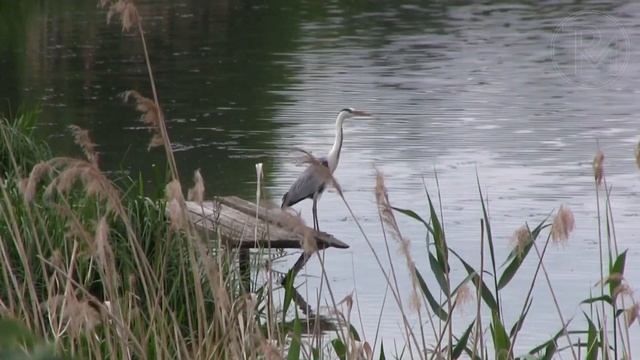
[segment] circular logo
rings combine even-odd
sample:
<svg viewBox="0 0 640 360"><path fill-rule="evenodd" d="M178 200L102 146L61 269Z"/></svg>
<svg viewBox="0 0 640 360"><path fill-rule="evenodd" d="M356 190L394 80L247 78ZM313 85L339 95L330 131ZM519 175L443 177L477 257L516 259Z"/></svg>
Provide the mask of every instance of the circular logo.
<svg viewBox="0 0 640 360"><path fill-rule="evenodd" d="M551 41L552 59L555 69L568 81L581 87L594 88L607 86L623 76L628 63L630 51L630 40L628 34L615 17L598 12L585 12L574 13L564 19L555 30Z"/></svg>

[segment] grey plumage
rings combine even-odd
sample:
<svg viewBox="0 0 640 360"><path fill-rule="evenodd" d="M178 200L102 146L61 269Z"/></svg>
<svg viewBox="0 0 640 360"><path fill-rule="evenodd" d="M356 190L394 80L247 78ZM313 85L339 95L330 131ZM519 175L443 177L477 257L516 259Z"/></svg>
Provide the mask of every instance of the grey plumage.
<svg viewBox="0 0 640 360"><path fill-rule="evenodd" d="M322 193L325 189L331 175L328 166L328 162L326 158L319 158L317 163L313 163L307 167L304 171L291 186L288 192L283 195L281 208L289 207L305 199L313 199L314 195L316 196Z"/></svg>
<svg viewBox="0 0 640 360"><path fill-rule="evenodd" d="M288 192L283 195L281 208L285 208L293 205L305 199L309 198L313 200L312 210L314 226L314 230L319 231L319 225L317 213L317 203L320 196L325 189L332 181L332 175L338 165L343 139L342 123L345 119L356 116L370 116L368 113L350 108L345 108L340 111L336 119L336 136L333 147L326 158L315 159L308 153L310 165L298 178L291 186ZM305 251L298 260L290 271L289 276L295 276L308 260L312 253Z"/></svg>

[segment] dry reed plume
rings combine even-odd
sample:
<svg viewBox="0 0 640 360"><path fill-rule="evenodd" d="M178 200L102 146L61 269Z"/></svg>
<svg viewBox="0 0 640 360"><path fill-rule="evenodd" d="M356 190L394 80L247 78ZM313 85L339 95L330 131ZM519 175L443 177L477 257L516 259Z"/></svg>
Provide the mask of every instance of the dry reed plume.
<svg viewBox="0 0 640 360"><path fill-rule="evenodd" d="M135 28L138 30L144 53L145 62L149 78L153 100L145 98L137 92L128 91L122 95L126 100L130 95L136 99L138 111L143 112L143 121L149 124L154 123L156 125L152 128L157 131L152 138L149 144L149 148L162 144L164 147L171 173L173 179L179 179L179 175L169 136L167 130L163 113L161 109L157 92L148 50L141 19L133 0L100 0L100 4L103 8L109 6L109 10L107 14L107 22L109 22L114 15L120 17L123 32L127 32Z"/></svg>
<svg viewBox="0 0 640 360"><path fill-rule="evenodd" d="M421 299L418 293L418 282L415 263L411 255L411 245L409 240L402 235L389 201L387 189L384 181L384 177L381 171L376 168L376 178L375 195L379 213L384 224L386 225L392 236L399 244L400 253L404 256L412 281L411 306L417 311L421 306Z"/></svg>
<svg viewBox="0 0 640 360"><path fill-rule="evenodd" d="M69 332L71 337L77 337L84 332L91 332L101 321L101 317L98 311L90 304L89 300L78 298L73 290L69 288L64 295L57 295L49 297L44 304L43 304L54 327L60 329L56 336L62 336L65 332Z"/></svg>
<svg viewBox="0 0 640 360"><path fill-rule="evenodd" d="M597 185L601 185L604 175L604 171L603 167L604 155L602 151L598 150L594 158L593 163L593 168L595 181Z"/></svg>
<svg viewBox="0 0 640 360"><path fill-rule="evenodd" d="M553 242L557 244L564 244L568 240L570 233L574 230L575 226L575 220L573 214L570 209L564 205L561 205L554 218L551 229L551 234Z"/></svg>
<svg viewBox="0 0 640 360"><path fill-rule="evenodd" d="M530 245L533 240L530 233L529 228L525 225L523 225L514 232L512 236L511 241L514 249L518 255L518 256L522 257L528 245Z"/></svg>
<svg viewBox="0 0 640 360"><path fill-rule="evenodd" d="M186 212L184 199L180 183L178 180L173 180L166 185L165 190L166 197L168 204L168 211L172 227L177 230L186 228Z"/></svg>
<svg viewBox="0 0 640 360"><path fill-rule="evenodd" d="M161 111L154 101L141 95L140 93L134 90L129 90L122 93L121 96L126 104L133 98L135 102L136 111L141 112L140 121L149 127L153 134L151 139L148 144L147 150L150 150L155 147L162 146L164 142L161 132L160 125Z"/></svg>
<svg viewBox="0 0 640 360"><path fill-rule="evenodd" d="M625 317L626 326L631 327L636 320L640 314L640 303L635 303L632 305L624 311Z"/></svg>
<svg viewBox="0 0 640 360"><path fill-rule="evenodd" d="M456 293L454 304L454 308L458 310L463 311L466 305L473 304L473 300L475 299L475 291L472 291L468 283L466 283L461 285Z"/></svg>
<svg viewBox="0 0 640 360"><path fill-rule="evenodd" d="M100 0L101 5L103 8L109 5L107 16L107 23L109 24L114 16L119 16L121 21L122 29L123 32L127 32L138 25L140 18L136 7L132 0L118 0L114 1L108 0Z"/></svg>
<svg viewBox="0 0 640 360"><path fill-rule="evenodd" d="M76 183L81 183L81 188L87 196L96 196L101 199L106 201L108 208L122 216L123 210L120 199L120 194L118 190L104 174L93 163L82 160L70 158L58 157L37 164L32 170L30 174L23 194L25 201L32 202L36 196L37 190L37 186L45 175L49 175L51 180L45 190L44 194L49 197L54 193L65 195L70 191Z"/></svg>
<svg viewBox="0 0 640 360"><path fill-rule="evenodd" d="M69 128L71 131L74 138L74 142L81 147L84 153L87 160L95 166L98 167L98 155L96 149L96 144L90 139L88 130L80 128L79 126L74 125L70 125Z"/></svg>
<svg viewBox="0 0 640 360"><path fill-rule="evenodd" d="M198 168L194 173L194 187L188 190L188 200L201 204L204 200L204 194L205 190L204 183L202 176Z"/></svg>

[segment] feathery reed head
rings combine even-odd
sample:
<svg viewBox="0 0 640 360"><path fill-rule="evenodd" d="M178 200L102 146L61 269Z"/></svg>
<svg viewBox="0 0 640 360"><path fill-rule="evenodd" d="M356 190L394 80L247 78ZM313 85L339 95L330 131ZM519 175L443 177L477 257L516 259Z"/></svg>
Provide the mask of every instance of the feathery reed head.
<svg viewBox="0 0 640 360"><path fill-rule="evenodd" d="M639 315L640 315L640 303L635 303L632 305L624 311L625 315L625 318L627 327L631 327L636 320Z"/></svg>
<svg viewBox="0 0 640 360"><path fill-rule="evenodd" d="M594 178L597 185L601 185L604 175L604 171L603 167L604 155L602 151L598 150L594 158L593 163Z"/></svg>
<svg viewBox="0 0 640 360"><path fill-rule="evenodd" d="M92 142L87 129L83 129L76 125L69 125L68 129L69 128L74 138L74 142L81 147L88 161L97 167L98 165L98 155L96 151L96 144Z"/></svg>
<svg viewBox="0 0 640 360"><path fill-rule="evenodd" d="M524 255L524 252L527 247L533 240L530 233L529 228L525 225L523 225L514 232L511 239L511 242L516 253L520 257Z"/></svg>
<svg viewBox="0 0 640 360"><path fill-rule="evenodd" d="M261 338L260 347L263 355L266 360L281 360L283 359L281 351L278 346L276 341L269 339Z"/></svg>
<svg viewBox="0 0 640 360"><path fill-rule="evenodd" d="M176 199L177 200L184 201L183 193L182 193L180 181L175 180L170 181L165 187L165 195L167 199L168 200L172 200Z"/></svg>
<svg viewBox="0 0 640 360"><path fill-rule="evenodd" d="M570 209L564 205L561 205L554 218L551 229L551 233L553 242L557 244L562 244L566 242L569 238L569 234L573 231L575 227L575 223L574 216Z"/></svg>
<svg viewBox="0 0 640 360"><path fill-rule="evenodd" d="M454 302L456 309L460 310L460 311L464 310L464 306L471 303L474 297L474 293L469 286L468 281L462 285L458 288Z"/></svg>
<svg viewBox="0 0 640 360"><path fill-rule="evenodd" d="M421 305L421 298L418 294L418 281L416 273L416 266L411 254L411 244L409 240L402 235L389 201L387 189L385 185L383 173L378 169L376 169L376 179L375 194L379 215L382 221L386 226L386 230L390 231L392 236L399 244L399 249L401 253L405 258L412 280L412 291L410 301L411 307L416 311L420 309Z"/></svg>
<svg viewBox="0 0 640 360"><path fill-rule="evenodd" d="M623 274L618 272L614 272L616 273L611 273L611 274L598 281L594 286L605 285L611 282L619 282L623 280L624 278Z"/></svg>
<svg viewBox="0 0 640 360"><path fill-rule="evenodd" d="M629 284L625 283L621 283L613 289L613 300L616 301L619 297L623 296L629 296L633 295L633 291Z"/></svg>
<svg viewBox="0 0 640 360"><path fill-rule="evenodd" d="M33 167L31 171L25 186L23 194L24 200L28 203L32 202L35 197L37 190L37 184L40 182L41 178L51 170L51 168L48 162L40 162Z"/></svg>
<svg viewBox="0 0 640 360"><path fill-rule="evenodd" d="M109 227L106 216L102 216L96 228L95 233L93 244L95 253L104 271L107 272L111 269L115 259L108 237L109 233Z"/></svg>
<svg viewBox="0 0 640 360"><path fill-rule="evenodd" d="M71 336L76 337L84 332L91 331L96 325L100 323L100 314L90 304L88 300L82 299L78 299L71 289L64 295L55 295L48 298L43 305L47 310L51 318L55 318L63 324L62 331L68 331Z"/></svg>
<svg viewBox="0 0 640 360"><path fill-rule="evenodd" d="M194 187L188 190L188 200L193 201L199 204L202 204L204 197L204 193L205 189L203 179L200 172L200 169L197 169L194 173Z"/></svg>
<svg viewBox="0 0 640 360"><path fill-rule="evenodd" d="M137 25L140 20L138 12L136 7L132 0L116 0L110 3L109 9L107 15L107 23L110 23L112 17L116 16L120 16L122 28L122 32L127 32ZM101 0L102 7L105 7L111 1L105 0Z"/></svg>
<svg viewBox="0 0 640 360"><path fill-rule="evenodd" d="M400 231L391 207L388 196L387 189L385 185L384 176L382 172L378 169L376 169L376 182L375 191L376 201L380 215L383 221L389 228L392 232L392 234L397 240L401 239Z"/></svg>
<svg viewBox="0 0 640 360"><path fill-rule="evenodd" d="M138 92L134 90L129 90L118 94L122 98L124 103L129 103L132 98L135 103L135 109L142 114L141 115L139 120L146 125L153 131L153 135L148 145L148 151L152 148L164 145L164 141L160 129L161 110L153 100L143 96Z"/></svg>
<svg viewBox="0 0 640 360"><path fill-rule="evenodd" d="M159 110L157 106L154 101L142 95L136 90L128 90L119 94L120 97L122 97L124 103L128 103L132 98L135 102L135 109L142 114L140 118L140 121L145 124L151 126L158 126L159 116Z"/></svg>
<svg viewBox="0 0 640 360"><path fill-rule="evenodd" d="M181 186L178 180L174 180L166 185L165 189L165 193L168 201L168 205L169 215L172 227L177 230L184 228L186 224L186 214L185 209L184 198L182 193Z"/></svg>
<svg viewBox="0 0 640 360"><path fill-rule="evenodd" d="M109 210L114 210L118 215L123 215L123 210L118 189L113 184L94 164L83 160L63 157L51 159L47 161L38 163L33 167L29 177L23 190L23 197L26 202L32 202L36 194L38 184L46 174L52 174L52 179L45 189L44 195L49 197L55 192L64 195L71 191L75 183L80 183L86 195L93 196L106 201Z"/></svg>

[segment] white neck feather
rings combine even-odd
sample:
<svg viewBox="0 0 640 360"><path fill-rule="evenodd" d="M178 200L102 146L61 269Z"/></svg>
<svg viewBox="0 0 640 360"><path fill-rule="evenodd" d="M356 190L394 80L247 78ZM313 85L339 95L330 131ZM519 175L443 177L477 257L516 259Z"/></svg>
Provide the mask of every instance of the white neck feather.
<svg viewBox="0 0 640 360"><path fill-rule="evenodd" d="M328 163L331 174L335 171L338 165L343 139L343 130L342 128L344 120L348 114L346 111L343 111L338 114L336 121L336 132L334 144L331 150L328 155Z"/></svg>

